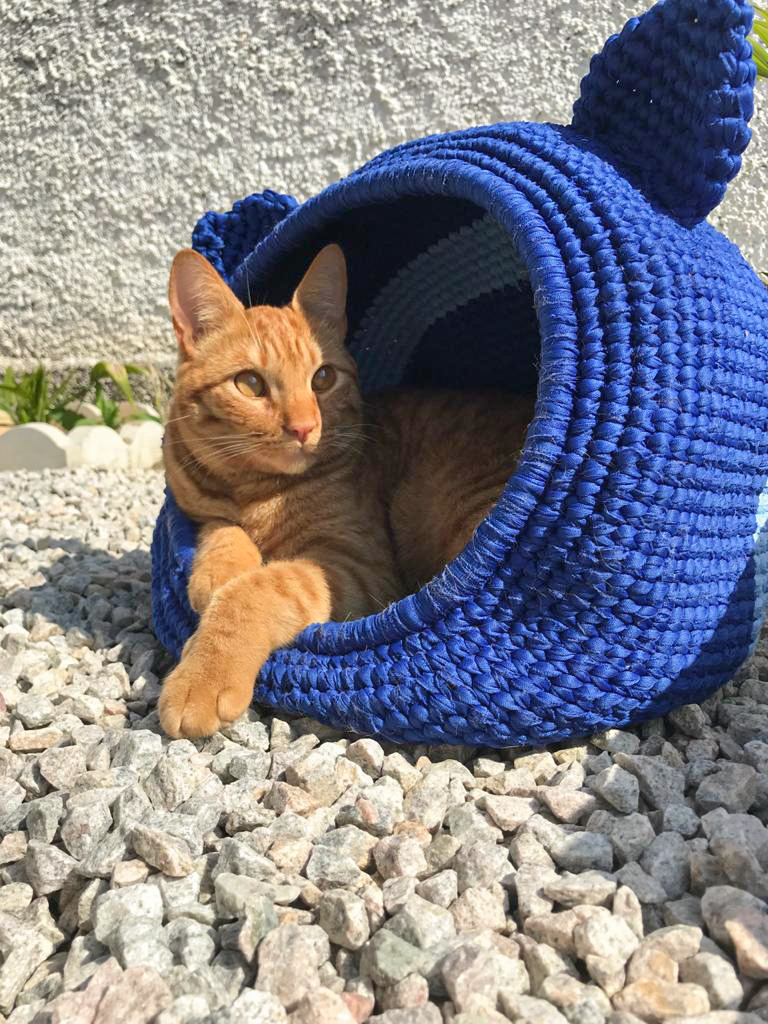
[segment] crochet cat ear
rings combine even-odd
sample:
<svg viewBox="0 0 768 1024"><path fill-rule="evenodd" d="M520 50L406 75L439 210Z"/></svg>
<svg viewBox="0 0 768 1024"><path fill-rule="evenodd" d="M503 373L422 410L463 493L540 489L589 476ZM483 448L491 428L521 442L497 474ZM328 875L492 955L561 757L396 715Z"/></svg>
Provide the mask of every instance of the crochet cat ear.
<svg viewBox="0 0 768 1024"><path fill-rule="evenodd" d="M298 205L295 198L268 190L235 202L231 211L224 213L209 211L198 221L193 232L193 247L205 257L227 282L231 284L232 276L243 260L265 236Z"/></svg>
<svg viewBox="0 0 768 1024"><path fill-rule="evenodd" d="M662 0L641 17L631 19L619 34L609 38L601 52L592 58L588 75L582 80L580 97L575 104L572 125L576 130L607 145L652 200L683 221L695 222L704 218L723 199L727 183L739 172L741 155L749 141L756 69L747 37L752 25L752 10L747 0Z"/></svg>

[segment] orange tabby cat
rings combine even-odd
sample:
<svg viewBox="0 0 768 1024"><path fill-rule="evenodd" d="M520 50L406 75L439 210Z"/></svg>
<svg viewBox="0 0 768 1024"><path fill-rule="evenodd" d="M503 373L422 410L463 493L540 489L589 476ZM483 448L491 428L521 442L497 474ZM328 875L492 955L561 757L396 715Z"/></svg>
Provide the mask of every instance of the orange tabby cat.
<svg viewBox="0 0 768 1024"><path fill-rule="evenodd" d="M365 404L358 389L355 363L345 350L346 264L339 246L329 245L315 258L287 307L244 307L207 261L190 249L177 254L171 272L169 297L179 348L177 380L164 447L166 473L177 503L203 527L188 588L191 605L201 616L198 629L185 646L182 659L165 681L159 704L160 723L171 736L205 736L238 717L250 703L256 674L271 652L312 623L363 616L381 608L427 581L462 549L498 497L516 463L532 413L532 400L508 395L431 392L387 394Z"/></svg>

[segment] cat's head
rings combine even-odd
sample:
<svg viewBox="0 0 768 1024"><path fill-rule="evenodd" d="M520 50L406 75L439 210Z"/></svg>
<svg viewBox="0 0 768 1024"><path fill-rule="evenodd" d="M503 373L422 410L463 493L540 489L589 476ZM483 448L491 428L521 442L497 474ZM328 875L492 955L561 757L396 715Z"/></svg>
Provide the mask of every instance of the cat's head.
<svg viewBox="0 0 768 1024"><path fill-rule="evenodd" d="M252 472L295 475L356 447L362 406L355 363L343 347L346 331L346 263L338 245L328 245L315 257L287 307L257 306L246 308L206 259L189 248L176 255L170 273L169 298L179 349L179 360L172 412L174 431L197 462L225 477Z"/></svg>

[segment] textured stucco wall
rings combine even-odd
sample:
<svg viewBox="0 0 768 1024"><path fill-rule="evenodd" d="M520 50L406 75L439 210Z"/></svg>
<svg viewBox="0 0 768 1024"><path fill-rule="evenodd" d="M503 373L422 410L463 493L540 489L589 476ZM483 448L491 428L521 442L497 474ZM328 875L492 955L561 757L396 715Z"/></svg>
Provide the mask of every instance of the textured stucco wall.
<svg viewBox="0 0 768 1024"><path fill-rule="evenodd" d="M108 355L168 361L174 352L165 303L167 271L174 250L187 243L193 222L208 208L227 209L235 199L269 186L305 198L385 147L421 134L503 119L568 120L581 75L606 36L644 6L641 0L254 0L6 0L0 7L0 194L3 212L0 230L0 364L45 358L53 363L82 363ZM768 89L764 85L743 172L714 218L759 268L768 268Z"/></svg>

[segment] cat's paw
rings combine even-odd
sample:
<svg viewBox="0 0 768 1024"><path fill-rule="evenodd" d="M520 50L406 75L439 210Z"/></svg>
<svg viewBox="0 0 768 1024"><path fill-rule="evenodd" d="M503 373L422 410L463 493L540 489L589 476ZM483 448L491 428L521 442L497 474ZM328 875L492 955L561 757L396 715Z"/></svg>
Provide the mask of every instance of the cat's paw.
<svg viewBox="0 0 768 1024"><path fill-rule="evenodd" d="M262 561L259 550L240 527L228 525L203 529L202 539L188 582L187 592L190 604L196 613L201 614L207 608L216 592L232 580L261 565Z"/></svg>
<svg viewBox="0 0 768 1024"><path fill-rule="evenodd" d="M188 582L187 593L190 605L197 614L201 615L210 602L216 589L220 584L214 573L206 568L201 567L193 569Z"/></svg>
<svg viewBox="0 0 768 1024"><path fill-rule="evenodd" d="M201 616L217 592L227 584L245 574L250 570L250 566L216 563L209 559L194 568L188 581L187 592L190 605L195 612Z"/></svg>
<svg viewBox="0 0 768 1024"><path fill-rule="evenodd" d="M166 678L158 703L158 711L161 727L172 738L189 738L210 736L223 726L232 722L248 708L252 697L253 686L219 685L216 678L194 663L194 659L184 659Z"/></svg>

